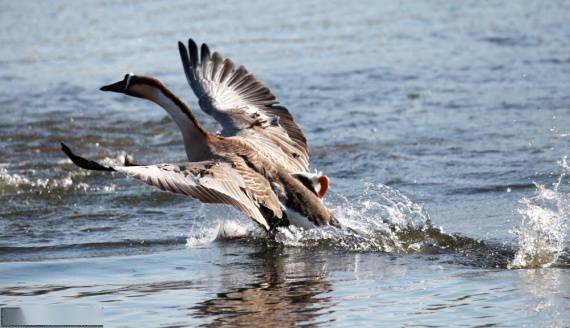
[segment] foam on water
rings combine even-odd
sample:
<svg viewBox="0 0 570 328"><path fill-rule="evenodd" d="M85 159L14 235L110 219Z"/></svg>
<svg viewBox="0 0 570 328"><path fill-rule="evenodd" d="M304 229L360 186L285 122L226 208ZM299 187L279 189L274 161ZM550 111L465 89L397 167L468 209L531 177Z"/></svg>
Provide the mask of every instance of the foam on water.
<svg viewBox="0 0 570 328"><path fill-rule="evenodd" d="M560 186L570 171L567 161L567 155L560 160L561 174L551 190L542 184L535 184L537 189L535 194L529 198L525 197L519 202L524 206L518 210L522 217L522 223L519 228L513 229L513 233L517 236L519 248L509 266L511 268L533 268L548 267L555 263L564 252L565 243L568 226L568 217L570 210L570 195L561 191Z"/></svg>
<svg viewBox="0 0 570 328"><path fill-rule="evenodd" d="M0 191L7 192L13 192L19 194L31 191L35 191L40 194L52 192L58 190L104 191L109 192L115 191L116 186L112 184L104 186L93 186L81 180L85 177L92 175L92 171L82 170L75 167L71 170L66 168L63 171L57 170L53 176L47 177L33 177L38 172L31 170L25 174L11 172L4 166L0 168ZM119 165L123 163L126 155L123 151L112 157L103 157L100 161L107 165ZM71 161L68 159L58 164L71 163Z"/></svg>
<svg viewBox="0 0 570 328"><path fill-rule="evenodd" d="M70 189L81 190L85 190L89 189L89 185L85 183L80 183L74 184L73 179L72 178L78 174L71 172L60 178L29 178L20 174L13 173L9 173L6 168L0 168L0 191L13 191L17 193L21 193L32 188L38 190L39 192L48 191L55 189L61 189L66 190Z"/></svg>

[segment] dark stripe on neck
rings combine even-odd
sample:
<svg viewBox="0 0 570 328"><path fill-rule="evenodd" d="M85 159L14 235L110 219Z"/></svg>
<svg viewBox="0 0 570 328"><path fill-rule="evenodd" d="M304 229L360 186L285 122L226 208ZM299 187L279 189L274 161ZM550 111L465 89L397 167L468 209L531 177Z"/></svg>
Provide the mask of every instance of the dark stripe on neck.
<svg viewBox="0 0 570 328"><path fill-rule="evenodd" d="M193 123L198 130L205 136L210 135L201 125L189 107L179 98L163 84L157 80L148 79L143 83L156 87L179 108Z"/></svg>
<svg viewBox="0 0 570 328"><path fill-rule="evenodd" d="M315 188L314 184L313 186L313 181L306 177L306 176L299 174L292 174L295 178L301 182L306 188L316 195L317 195Z"/></svg>

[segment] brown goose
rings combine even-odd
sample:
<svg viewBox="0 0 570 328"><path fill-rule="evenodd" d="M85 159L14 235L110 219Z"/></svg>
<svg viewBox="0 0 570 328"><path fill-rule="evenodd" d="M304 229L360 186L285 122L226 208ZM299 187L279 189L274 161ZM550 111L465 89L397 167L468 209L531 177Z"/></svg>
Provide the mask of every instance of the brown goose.
<svg viewBox="0 0 570 328"><path fill-rule="evenodd" d="M242 66L236 69L231 59L224 59L217 51L210 55L209 47L202 43L199 56L197 44L189 38L187 50L183 43L179 42L179 50L184 70L188 83L199 101L200 108L206 113L214 117L222 126L221 136L240 136L248 138L254 145L259 144L264 146L271 145L278 148L272 151L288 158L284 166L292 172L307 172L309 164L309 153L306 138L293 119L287 108L279 105L276 97L268 87Z"/></svg>
<svg viewBox="0 0 570 328"><path fill-rule="evenodd" d="M239 209L269 231L278 226L293 224L306 227L330 224L336 226L340 226L338 222L324 205L319 197L325 194L327 181L319 184L318 190L307 188L303 183L303 179L290 174L291 171L272 158L271 152L260 151L261 147L252 145L248 138L238 137L222 137L207 132L199 123L191 110L159 81L155 79L127 74L123 80L101 88L101 90L117 92L153 101L165 109L172 117L181 130L190 162L175 164L104 166L76 155L66 146L62 145L63 150L75 164L85 169L122 172L163 190L190 196L206 203L229 204Z"/></svg>

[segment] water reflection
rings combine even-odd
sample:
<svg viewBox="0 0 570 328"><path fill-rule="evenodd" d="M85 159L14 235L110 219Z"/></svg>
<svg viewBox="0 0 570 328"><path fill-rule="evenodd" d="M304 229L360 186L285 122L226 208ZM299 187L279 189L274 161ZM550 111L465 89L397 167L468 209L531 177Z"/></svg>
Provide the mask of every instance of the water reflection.
<svg viewBox="0 0 570 328"><path fill-rule="evenodd" d="M565 269L555 268L543 268L539 269L517 270L516 275L519 281L520 289L526 296L530 297L533 301L528 303L523 306L522 310L528 314L537 315L551 324L557 326L565 326L559 317L560 313L568 312L568 299L570 299L570 280Z"/></svg>
<svg viewBox="0 0 570 328"><path fill-rule="evenodd" d="M263 245L258 251L250 255L252 261L244 271L242 267L236 270L236 264L225 266L229 284L235 286L235 280L256 280L240 288L230 288L226 291L219 293L213 298L200 303L194 308L196 317L212 317L213 319L209 326L227 325L236 326L272 326L278 323L282 327L294 326L300 323L314 323L319 316L325 313L330 313L330 309L334 303L331 297L324 295L333 290L332 284L325 279L327 273L326 264L317 255L301 249L285 250ZM286 254L275 254L279 252Z"/></svg>

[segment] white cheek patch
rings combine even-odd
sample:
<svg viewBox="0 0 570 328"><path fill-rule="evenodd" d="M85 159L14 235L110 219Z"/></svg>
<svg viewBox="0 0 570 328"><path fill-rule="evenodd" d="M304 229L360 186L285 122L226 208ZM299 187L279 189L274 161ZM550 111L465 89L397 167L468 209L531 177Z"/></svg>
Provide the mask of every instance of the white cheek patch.
<svg viewBox="0 0 570 328"><path fill-rule="evenodd" d="M126 91L129 87L132 76L133 76L135 75L131 72L132 73L128 73L126 77L125 89Z"/></svg>
<svg viewBox="0 0 570 328"><path fill-rule="evenodd" d="M319 194L321 190L321 185L319 179L319 177L312 177L312 179L311 179L313 183L316 193Z"/></svg>

